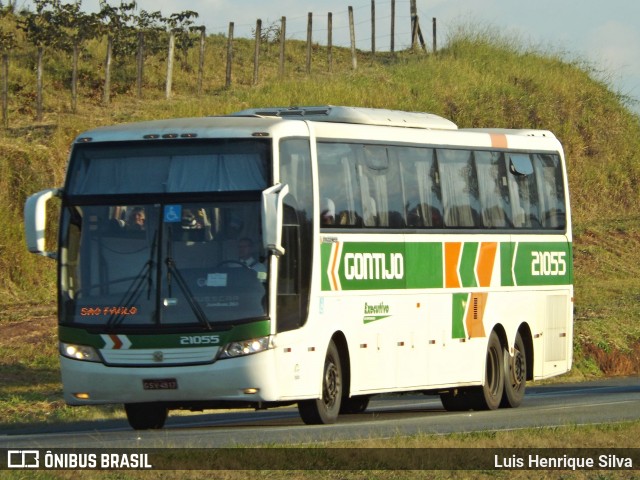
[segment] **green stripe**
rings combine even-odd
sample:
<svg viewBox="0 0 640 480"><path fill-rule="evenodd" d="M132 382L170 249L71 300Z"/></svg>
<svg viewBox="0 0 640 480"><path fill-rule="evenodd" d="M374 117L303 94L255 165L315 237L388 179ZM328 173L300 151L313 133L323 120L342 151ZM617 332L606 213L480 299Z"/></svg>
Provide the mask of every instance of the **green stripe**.
<svg viewBox="0 0 640 480"><path fill-rule="evenodd" d="M475 242L466 243L464 242L459 270L462 286L466 288L472 287L476 287L477 285L475 273L475 265L478 252L479 244Z"/></svg>
<svg viewBox="0 0 640 480"><path fill-rule="evenodd" d="M444 256L442 243L435 243L407 243L405 246L405 256L404 260L406 281L407 288L441 288L444 282L444 274L443 270Z"/></svg>
<svg viewBox="0 0 640 480"><path fill-rule="evenodd" d="M501 242L500 245L500 252L499 256L501 264L500 273L501 271L501 286L514 286L514 281L512 272L513 254L512 242Z"/></svg>
<svg viewBox="0 0 640 480"><path fill-rule="evenodd" d="M329 265L331 255L331 251L333 243L323 243L320 245L321 253L321 287L323 291L331 291L331 286L329 276L327 273Z"/></svg>
<svg viewBox="0 0 640 480"><path fill-rule="evenodd" d="M452 338L465 338L464 318L465 310L468 300L469 294L465 293L456 293L452 295Z"/></svg>
<svg viewBox="0 0 640 480"><path fill-rule="evenodd" d="M336 264L341 290L348 291L444 288L444 248L442 242L388 242L343 242L341 257ZM560 242L501 242L495 261L499 262L500 282L501 287L570 285L573 281L572 252L572 243ZM459 272L463 288L478 288L475 267L480 247L480 242L468 242L463 245L460 261ZM321 248L321 291L331 291L331 286L328 270L332 243L322 243Z"/></svg>

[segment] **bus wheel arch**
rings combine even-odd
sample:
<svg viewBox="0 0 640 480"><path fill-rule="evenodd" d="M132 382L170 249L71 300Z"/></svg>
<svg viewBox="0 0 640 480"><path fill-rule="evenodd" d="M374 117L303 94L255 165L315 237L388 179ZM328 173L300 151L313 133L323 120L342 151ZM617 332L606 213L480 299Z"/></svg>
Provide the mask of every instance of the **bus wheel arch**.
<svg viewBox="0 0 640 480"><path fill-rule="evenodd" d="M326 351L322 375L321 398L308 400L303 400L298 402L298 410L301 417L305 424L328 424L335 423L340 412L342 400L346 386L345 385L345 366L348 355L348 350L346 350L346 340L342 334L335 334L330 341Z"/></svg>

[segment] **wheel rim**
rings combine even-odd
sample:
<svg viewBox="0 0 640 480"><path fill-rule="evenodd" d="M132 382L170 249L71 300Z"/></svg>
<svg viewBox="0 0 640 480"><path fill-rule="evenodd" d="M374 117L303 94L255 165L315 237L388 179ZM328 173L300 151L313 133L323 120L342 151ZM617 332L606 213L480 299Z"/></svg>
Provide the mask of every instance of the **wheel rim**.
<svg viewBox="0 0 640 480"><path fill-rule="evenodd" d="M511 360L510 377L510 381L514 389L517 390L520 388L524 380L525 365L524 364L524 357L519 349L515 349L514 357Z"/></svg>
<svg viewBox="0 0 640 480"><path fill-rule="evenodd" d="M323 386L323 401L328 410L332 409L335 405L339 395L340 389L340 378L338 369L333 359L330 359L325 366L325 372Z"/></svg>

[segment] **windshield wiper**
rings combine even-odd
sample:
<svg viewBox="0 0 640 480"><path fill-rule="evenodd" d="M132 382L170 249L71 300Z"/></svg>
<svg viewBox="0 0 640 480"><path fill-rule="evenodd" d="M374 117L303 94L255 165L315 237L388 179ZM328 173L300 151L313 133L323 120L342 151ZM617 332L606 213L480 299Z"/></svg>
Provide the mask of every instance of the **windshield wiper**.
<svg viewBox="0 0 640 480"><path fill-rule="evenodd" d="M172 273L175 277L178 285L182 291L190 307L198 320L201 324L205 325L208 330L211 331L212 327L200 305L195 298L183 276L178 269L175 261L172 256L172 245L173 241L171 228L169 231L167 249L167 256L165 260L167 267L167 286L169 295L171 296L171 283Z"/></svg>
<svg viewBox="0 0 640 480"><path fill-rule="evenodd" d="M154 233L149 259L146 261L141 270L136 276L128 290L126 291L120 304L131 308L140 297L145 280L147 281L147 301L151 296L151 292L153 284L152 277L154 263L154 259L157 241L158 230L156 229ZM120 324L125 319L125 315L121 310L120 314L116 312L111 314L106 324L108 328L114 327Z"/></svg>

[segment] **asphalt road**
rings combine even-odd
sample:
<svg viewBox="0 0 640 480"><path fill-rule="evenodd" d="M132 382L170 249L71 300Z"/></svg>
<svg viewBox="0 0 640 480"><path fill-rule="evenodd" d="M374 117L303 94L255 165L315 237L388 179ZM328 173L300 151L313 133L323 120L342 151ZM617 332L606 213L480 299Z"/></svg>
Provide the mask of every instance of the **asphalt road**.
<svg viewBox="0 0 640 480"><path fill-rule="evenodd" d="M529 387L523 403L519 408L476 412L445 412L438 397L412 394L400 396L392 395L373 397L368 409L362 414L341 416L335 425L309 426L302 423L295 407L282 408L263 411L239 411L190 415L170 415L164 429L155 431L133 431L124 420L86 422L53 426L45 425L26 425L19 429L4 430L0 425L0 448L149 448L160 447L203 448L258 445L267 443L271 445L312 444L339 439L382 438L422 433L427 434L480 431L509 430L522 428L621 422L640 418L640 377L626 377L590 382Z"/></svg>

